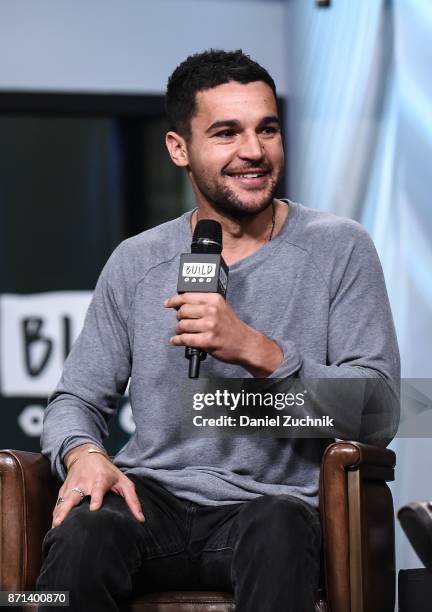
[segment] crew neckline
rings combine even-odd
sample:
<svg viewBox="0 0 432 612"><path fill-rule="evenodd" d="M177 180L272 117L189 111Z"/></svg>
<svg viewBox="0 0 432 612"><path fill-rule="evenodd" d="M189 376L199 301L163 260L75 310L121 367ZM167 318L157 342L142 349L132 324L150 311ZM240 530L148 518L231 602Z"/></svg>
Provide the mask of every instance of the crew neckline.
<svg viewBox="0 0 432 612"><path fill-rule="evenodd" d="M288 205L289 208L288 213L277 235L271 241L267 242L254 252L229 266L230 274L242 268L242 270L250 265L256 265L265 259L277 249L282 241L286 239L293 231L297 222L300 204L293 202L286 198L277 198L282 202ZM184 231L182 232L184 237L184 244L186 248L186 252L190 252L190 248L192 237L191 219L193 214L197 209L197 206L193 210L189 211L183 215Z"/></svg>

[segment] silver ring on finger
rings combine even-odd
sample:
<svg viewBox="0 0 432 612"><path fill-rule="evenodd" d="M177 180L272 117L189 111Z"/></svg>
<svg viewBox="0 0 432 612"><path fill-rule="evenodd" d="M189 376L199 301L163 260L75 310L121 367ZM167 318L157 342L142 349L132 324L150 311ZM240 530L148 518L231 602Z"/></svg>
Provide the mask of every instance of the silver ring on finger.
<svg viewBox="0 0 432 612"><path fill-rule="evenodd" d="M57 506L64 502L65 500L65 498L64 498L60 496L61 497L58 497L56 504Z"/></svg>
<svg viewBox="0 0 432 612"><path fill-rule="evenodd" d="M76 486L78 487L73 487L71 490L80 494L81 498L81 502L86 496L86 494L80 487Z"/></svg>

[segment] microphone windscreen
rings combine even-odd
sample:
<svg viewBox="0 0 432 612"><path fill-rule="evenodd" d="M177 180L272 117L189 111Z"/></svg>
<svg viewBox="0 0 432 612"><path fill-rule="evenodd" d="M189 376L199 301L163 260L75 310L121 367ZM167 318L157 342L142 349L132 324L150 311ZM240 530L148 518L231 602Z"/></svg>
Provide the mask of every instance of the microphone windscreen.
<svg viewBox="0 0 432 612"><path fill-rule="evenodd" d="M199 220L196 225L192 240L191 249L192 253L213 253L220 254L222 251L222 228L220 223L214 220L208 219Z"/></svg>

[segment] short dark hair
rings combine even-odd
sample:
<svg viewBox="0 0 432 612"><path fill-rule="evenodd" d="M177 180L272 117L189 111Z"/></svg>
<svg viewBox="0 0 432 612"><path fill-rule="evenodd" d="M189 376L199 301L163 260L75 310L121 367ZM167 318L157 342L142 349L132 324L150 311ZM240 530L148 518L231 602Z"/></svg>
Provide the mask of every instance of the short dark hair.
<svg viewBox="0 0 432 612"><path fill-rule="evenodd" d="M276 87L274 81L266 69L253 60L241 50L228 51L210 49L190 56L180 64L176 68L168 80L165 101L165 106L170 128L189 140L191 136L191 120L196 112L196 93L233 81L245 84L258 81L263 81L271 88L276 98Z"/></svg>

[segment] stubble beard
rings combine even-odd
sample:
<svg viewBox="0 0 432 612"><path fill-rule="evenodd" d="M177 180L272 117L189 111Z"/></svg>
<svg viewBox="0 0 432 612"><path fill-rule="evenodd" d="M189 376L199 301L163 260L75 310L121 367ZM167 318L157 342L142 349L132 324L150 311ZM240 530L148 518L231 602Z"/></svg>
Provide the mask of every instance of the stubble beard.
<svg viewBox="0 0 432 612"><path fill-rule="evenodd" d="M260 203L252 207L243 199L240 199L229 187L218 184L210 187L208 182L202 180L194 174L194 180L199 190L213 209L218 212L222 212L234 219L241 220L239 219L251 218L259 214L268 208L273 202L280 176L272 179L269 187L268 192Z"/></svg>

